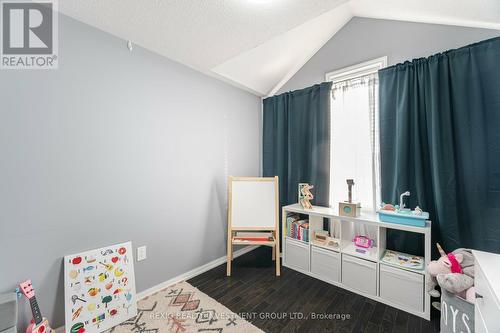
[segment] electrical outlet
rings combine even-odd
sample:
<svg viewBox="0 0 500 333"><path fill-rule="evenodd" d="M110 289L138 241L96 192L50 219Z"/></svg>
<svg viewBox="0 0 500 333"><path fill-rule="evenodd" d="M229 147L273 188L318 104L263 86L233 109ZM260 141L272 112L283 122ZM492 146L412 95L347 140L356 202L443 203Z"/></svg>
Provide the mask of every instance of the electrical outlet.
<svg viewBox="0 0 500 333"><path fill-rule="evenodd" d="M141 261L146 259L147 257L147 255L146 246L142 246L137 248L137 261Z"/></svg>

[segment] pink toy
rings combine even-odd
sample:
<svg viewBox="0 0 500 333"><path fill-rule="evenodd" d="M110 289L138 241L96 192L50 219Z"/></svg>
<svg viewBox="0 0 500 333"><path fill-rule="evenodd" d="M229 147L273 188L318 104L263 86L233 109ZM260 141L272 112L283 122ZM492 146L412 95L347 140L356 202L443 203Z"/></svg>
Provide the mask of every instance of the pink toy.
<svg viewBox="0 0 500 333"><path fill-rule="evenodd" d="M442 288L467 300L473 303L475 299L474 284L474 259L470 250L464 249L458 249L450 253L446 254L439 244L437 244L438 251L440 252L441 256L438 260L434 260L429 263L427 267L427 272L426 291L433 297L440 297L440 292L434 288L438 285Z"/></svg>
<svg viewBox="0 0 500 333"><path fill-rule="evenodd" d="M397 210L396 209L392 204L385 204L382 208L382 210L393 211Z"/></svg>
<svg viewBox="0 0 500 333"><path fill-rule="evenodd" d="M42 317L41 312L37 303L34 290L31 283L31 280L28 280L20 284L20 291L29 299L32 312L33 318L30 324L26 329L26 333L52 333L54 330L50 327L48 322L46 318Z"/></svg>
<svg viewBox="0 0 500 333"><path fill-rule="evenodd" d="M355 245L355 246L360 247L367 249L368 248L372 248L374 245L374 240L369 238L365 236L359 236L359 235L354 237L353 241Z"/></svg>
<svg viewBox="0 0 500 333"><path fill-rule="evenodd" d="M355 251L362 254L366 254L368 251L368 249L374 247L374 245L375 241L365 236L359 236L359 235L354 237L353 241L356 247Z"/></svg>
<svg viewBox="0 0 500 333"><path fill-rule="evenodd" d="M463 273L463 271L458 260L453 253L450 253L446 255L450 264L450 267L451 273ZM462 258L460 261L464 260L463 259L463 256Z"/></svg>

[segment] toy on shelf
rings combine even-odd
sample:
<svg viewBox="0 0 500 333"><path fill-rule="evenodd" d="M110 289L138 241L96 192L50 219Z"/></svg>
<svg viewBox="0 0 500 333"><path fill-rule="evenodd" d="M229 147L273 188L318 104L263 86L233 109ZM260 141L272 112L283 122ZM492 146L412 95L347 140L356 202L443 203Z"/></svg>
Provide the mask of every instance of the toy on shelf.
<svg viewBox="0 0 500 333"><path fill-rule="evenodd" d="M360 214L361 208L361 204L359 203L353 203L352 200L352 188L355 184L353 179L348 179L346 180L348 187L348 200L343 202L339 203L339 216L358 217Z"/></svg>
<svg viewBox="0 0 500 333"><path fill-rule="evenodd" d="M382 203L381 208L381 210L392 211L396 211L396 209L394 205L390 204L388 204Z"/></svg>
<svg viewBox="0 0 500 333"><path fill-rule="evenodd" d="M314 242L319 243L325 243L328 237L329 236L328 231L324 230L318 230L314 232Z"/></svg>
<svg viewBox="0 0 500 333"><path fill-rule="evenodd" d="M338 249L340 246L340 239L335 238L331 237L327 237L326 243L325 245L326 247L330 247L336 249Z"/></svg>
<svg viewBox="0 0 500 333"><path fill-rule="evenodd" d="M422 257L399 252L390 250L385 250L384 254L381 260L383 262L390 265L418 270L424 270L424 258Z"/></svg>
<svg viewBox="0 0 500 333"><path fill-rule="evenodd" d="M319 230L314 232L314 235L313 244L318 245L322 247L325 247L334 249L338 249L340 245L340 240L336 238L332 237L329 237L329 232L325 230Z"/></svg>
<svg viewBox="0 0 500 333"><path fill-rule="evenodd" d="M422 216L424 212L423 211L419 206L416 206L416 207L413 212L412 214L414 215L421 216Z"/></svg>
<svg viewBox="0 0 500 333"><path fill-rule="evenodd" d="M362 236L358 235L353 238L353 242L356 248L356 252L360 253L365 254L369 251L369 249L373 248L375 243L374 239L368 238L370 237Z"/></svg>
<svg viewBox="0 0 500 333"><path fill-rule="evenodd" d="M406 191L400 195L400 205L395 205L382 203L378 211L379 217L382 222L386 222L421 227L425 227L426 221L429 217L429 213L424 211L418 206L412 211L411 209L405 208L404 199L405 196L410 196L410 192Z"/></svg>
<svg viewBox="0 0 500 333"><path fill-rule="evenodd" d="M299 183L298 186L298 200L301 206L305 209L312 209L312 206L310 202L314 197L310 190L314 187L314 186L307 183Z"/></svg>
<svg viewBox="0 0 500 333"><path fill-rule="evenodd" d="M468 301L474 303L475 298L474 281L474 258L471 250L462 248L456 249L447 255L438 243L436 244L441 257L437 260L431 261L427 266L427 272L426 291L433 297L440 297L440 292L434 288L438 285L443 289L451 293L455 294Z"/></svg>

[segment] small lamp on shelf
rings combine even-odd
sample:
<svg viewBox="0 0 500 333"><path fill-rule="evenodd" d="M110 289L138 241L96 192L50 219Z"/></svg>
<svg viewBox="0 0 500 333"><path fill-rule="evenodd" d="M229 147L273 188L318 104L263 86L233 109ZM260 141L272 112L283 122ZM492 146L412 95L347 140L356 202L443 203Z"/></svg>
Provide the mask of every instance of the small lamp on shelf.
<svg viewBox="0 0 500 333"><path fill-rule="evenodd" d="M348 200L343 202L339 203L339 216L358 217L360 214L361 208L361 204L359 203L353 203L352 200L352 188L355 184L353 179L348 179L346 180L348 187Z"/></svg>

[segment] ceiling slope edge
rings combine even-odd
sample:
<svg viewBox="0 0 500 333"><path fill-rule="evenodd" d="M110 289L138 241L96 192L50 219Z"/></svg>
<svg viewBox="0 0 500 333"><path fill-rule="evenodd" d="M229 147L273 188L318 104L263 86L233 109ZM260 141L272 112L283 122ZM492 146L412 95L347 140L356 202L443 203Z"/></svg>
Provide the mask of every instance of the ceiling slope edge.
<svg viewBox="0 0 500 333"><path fill-rule="evenodd" d="M347 3L336 8L271 39L260 45L228 60L212 68L213 72L219 75L259 93L260 97L274 94L284 84L329 40L352 18L352 13Z"/></svg>

